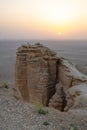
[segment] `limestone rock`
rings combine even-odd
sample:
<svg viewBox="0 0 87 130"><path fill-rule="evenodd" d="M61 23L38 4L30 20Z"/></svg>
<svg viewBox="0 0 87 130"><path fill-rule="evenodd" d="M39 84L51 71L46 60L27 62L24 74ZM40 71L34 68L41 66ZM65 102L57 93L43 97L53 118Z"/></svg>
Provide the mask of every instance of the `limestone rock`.
<svg viewBox="0 0 87 130"><path fill-rule="evenodd" d="M87 77L83 74L78 71L73 64L69 63L69 61L68 61L63 58L61 58L58 66L58 80L61 81L62 85L63 85L64 91L66 94L66 98L65 96L67 103L65 106L64 111L67 111L73 107L75 108L77 106L81 107L79 106L81 105L74 105L76 104L80 104L75 102L77 102L77 96L79 95L81 96L79 92L75 91L76 90L76 86L78 86L78 90L80 90L81 87L79 86L81 85L83 89L85 83L86 87L87 85ZM71 92L74 91L74 94Z"/></svg>
<svg viewBox="0 0 87 130"><path fill-rule="evenodd" d="M67 101L66 103L66 95L63 89L63 85L60 83L62 82L58 83L57 83L56 87L56 91L52 98L51 99L49 103L49 106L52 107L53 107L61 111L64 111L64 109L66 105Z"/></svg>
<svg viewBox="0 0 87 130"><path fill-rule="evenodd" d="M64 111L68 111L70 109L76 109L83 108L87 108L87 84L85 83L81 83L83 84L77 85L67 90L67 105L64 110Z"/></svg>
<svg viewBox="0 0 87 130"><path fill-rule="evenodd" d="M49 101L49 97L50 99L53 95L55 91L56 77L57 63L58 59L56 55L56 53L44 46L38 43L34 45L23 45L19 48L18 49L16 61L16 86L18 94L24 100L33 103L38 103L38 102L44 105L47 105Z"/></svg>
<svg viewBox="0 0 87 130"><path fill-rule="evenodd" d="M57 57L55 52L46 47L39 43L32 45L31 46L28 42L27 45L22 45L22 46L18 48L16 60L16 71L15 75L16 87L16 97L18 94L18 97L28 102L35 103L39 103L44 105L47 106L53 107L61 111L68 111L69 109L79 107L84 106L85 102L87 104L86 100L87 98L87 90L85 95L84 93L83 95L83 89L87 87L87 77L78 71L73 64L63 58L61 58Z"/></svg>
<svg viewBox="0 0 87 130"><path fill-rule="evenodd" d="M83 74L78 71L72 63L68 63L70 62L68 61L63 58L61 58L59 63L58 66L58 76L59 82L60 80L65 87L63 88L66 89L66 90L75 85L79 85L79 84L87 82L87 77Z"/></svg>

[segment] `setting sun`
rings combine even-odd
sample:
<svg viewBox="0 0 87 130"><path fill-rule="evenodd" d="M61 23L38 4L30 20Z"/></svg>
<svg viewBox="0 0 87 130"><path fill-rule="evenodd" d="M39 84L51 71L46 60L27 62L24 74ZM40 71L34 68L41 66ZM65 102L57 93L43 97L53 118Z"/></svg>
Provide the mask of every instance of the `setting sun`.
<svg viewBox="0 0 87 130"><path fill-rule="evenodd" d="M57 35L60 36L62 35L62 32L58 32Z"/></svg>
<svg viewBox="0 0 87 130"><path fill-rule="evenodd" d="M58 35L62 35L62 33L60 32L58 32Z"/></svg>

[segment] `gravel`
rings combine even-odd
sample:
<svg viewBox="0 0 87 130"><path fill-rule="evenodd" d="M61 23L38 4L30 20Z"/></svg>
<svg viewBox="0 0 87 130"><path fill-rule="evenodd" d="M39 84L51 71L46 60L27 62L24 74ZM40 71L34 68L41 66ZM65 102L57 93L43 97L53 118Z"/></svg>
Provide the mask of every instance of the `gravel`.
<svg viewBox="0 0 87 130"><path fill-rule="evenodd" d="M38 114L37 109L36 111L36 106L31 104L26 103L20 100L18 100L14 97L12 89L8 89L2 88L4 89L0 89L0 130L87 130L87 109L83 110L79 109L73 110L71 110L67 112L59 112L59 111L52 108L45 108L48 110L48 114L44 115L42 115ZM48 124L49 125L44 125L44 122L47 122ZM77 129L74 128L76 127Z"/></svg>

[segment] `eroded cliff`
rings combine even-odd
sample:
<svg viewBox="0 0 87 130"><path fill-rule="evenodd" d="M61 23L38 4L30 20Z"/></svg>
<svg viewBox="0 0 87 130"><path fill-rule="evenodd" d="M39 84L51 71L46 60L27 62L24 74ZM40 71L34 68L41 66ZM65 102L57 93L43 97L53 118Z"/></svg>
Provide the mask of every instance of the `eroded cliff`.
<svg viewBox="0 0 87 130"><path fill-rule="evenodd" d="M86 87L87 85L87 80L86 76L85 76L78 71L77 70L73 65L66 60L62 58L57 57L56 53L48 48L38 43L33 45L26 44L28 45L24 45L19 48L18 47L16 62L16 76L15 74L16 86L17 96L28 102L35 103L40 103L46 106L54 107L55 108L61 111L66 111L72 107L73 107L76 100L78 96L74 91L74 96L70 93L72 87L75 87L75 85L85 84Z"/></svg>
<svg viewBox="0 0 87 130"><path fill-rule="evenodd" d="M27 45L21 46L18 50L17 54L16 67L16 82L17 90L21 98L22 98L26 101L33 103L38 103L38 102L43 104L44 105L48 105L49 100L53 95L55 92L55 87L57 79L56 75L57 65L58 58L56 57L56 53L44 46L38 43L39 44L31 45Z"/></svg>

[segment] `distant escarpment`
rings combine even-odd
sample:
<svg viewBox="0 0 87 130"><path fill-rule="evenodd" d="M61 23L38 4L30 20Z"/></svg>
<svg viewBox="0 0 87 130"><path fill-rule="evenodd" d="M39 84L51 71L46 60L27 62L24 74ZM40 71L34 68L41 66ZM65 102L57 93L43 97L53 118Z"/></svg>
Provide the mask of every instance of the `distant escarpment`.
<svg viewBox="0 0 87 130"><path fill-rule="evenodd" d="M53 107L61 111L67 111L71 108L86 107L87 103L87 80L86 76L80 73L73 65L63 58L58 57L55 52L46 47L41 44L38 43L33 45L26 44L28 45L22 45L22 46L18 48L16 60L16 71L15 75L16 91L16 96L24 100L25 101L32 103L39 103L45 105L43 106L48 106Z"/></svg>

